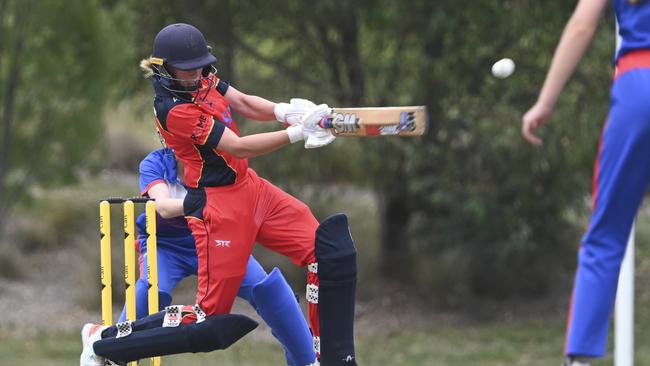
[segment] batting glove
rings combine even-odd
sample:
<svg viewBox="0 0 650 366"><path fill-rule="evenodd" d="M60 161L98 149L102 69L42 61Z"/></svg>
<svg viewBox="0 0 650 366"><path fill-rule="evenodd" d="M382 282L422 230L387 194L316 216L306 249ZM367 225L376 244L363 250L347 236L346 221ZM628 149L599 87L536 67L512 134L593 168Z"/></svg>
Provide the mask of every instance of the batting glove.
<svg viewBox="0 0 650 366"><path fill-rule="evenodd" d="M289 103L277 103L274 109L275 116L278 121L286 125L293 126L301 123L301 120L304 115L316 107L314 103L306 99L296 98L292 98Z"/></svg>

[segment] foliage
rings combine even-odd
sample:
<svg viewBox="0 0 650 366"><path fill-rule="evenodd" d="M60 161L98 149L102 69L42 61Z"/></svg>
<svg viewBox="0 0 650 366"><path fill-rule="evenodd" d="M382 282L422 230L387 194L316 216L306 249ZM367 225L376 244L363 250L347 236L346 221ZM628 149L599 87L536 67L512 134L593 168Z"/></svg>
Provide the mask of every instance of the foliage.
<svg viewBox="0 0 650 366"><path fill-rule="evenodd" d="M101 160L102 111L111 90L120 89L120 70L129 51L118 52L124 43L130 43L128 33L115 32L124 19L119 16L126 14L124 6L104 7L100 1L20 1L8 0L1 3L5 11L0 12L0 97L2 101L0 122L2 141L0 148L0 231L9 208L19 200L27 198L32 187L37 186L50 187L75 181L83 170L97 168Z"/></svg>
<svg viewBox="0 0 650 366"><path fill-rule="evenodd" d="M598 43L561 99L551 125L545 129L546 145L541 149L530 148L520 137L520 120L523 113L534 101L536 91L540 88L555 44L573 4L555 7L528 1L511 2L483 1L481 5L454 12L441 40L423 38L423 42L438 44L440 56L422 64L424 95L435 95L433 114L431 131L417 148L406 154L416 162L404 170L409 179L410 212L409 233L412 252L427 258L418 262L415 280L423 289L438 288L443 302L454 303L474 297L538 296L544 294L573 265L579 236L566 212L584 206L600 123L606 114L609 61L614 42L612 28L604 27L599 36L608 41ZM491 63L500 57L495 55L512 55L518 62L518 72L506 81L495 80L487 72ZM538 24L534 31L529 31L531 14ZM506 17L508 21L493 22L497 17ZM425 75L425 68L434 71Z"/></svg>
<svg viewBox="0 0 650 366"><path fill-rule="evenodd" d="M272 1L207 0L199 6L176 2L112 0L108 2L70 1L64 6L49 0L38 3L3 0L1 16L0 99L7 101L13 66L21 65L11 124L11 144L6 165L0 160L0 194L16 200L30 185L56 185L74 180L80 171L101 167L102 128L98 121L107 98L133 97L139 91L151 92L137 71L138 60L150 54L153 37L162 26L175 22L190 22L202 29L217 55L220 75L242 91L280 101L299 96L336 106L425 104L429 108L430 130L422 139L341 139L324 149L306 152L298 145L252 160L252 165L266 177L295 193L305 184L310 189L352 186L374 191L379 200L382 275L397 278L449 305L477 298L540 295L572 266L579 235L570 214L583 209L600 123L605 117L614 27L609 13L592 49L561 98L551 125L545 129L546 145L538 150L524 143L519 134L521 116L534 101L563 27L575 3L549 4L533 0L429 1L368 0ZM505 55L517 61L517 72L507 80L496 80L488 73L492 63ZM119 161L128 162L142 151L136 147L119 149L126 154ZM276 127L242 123L244 134ZM133 145L118 133L113 140ZM21 51L20 65L11 57ZM25 46L15 47L22 34Z"/></svg>
<svg viewBox="0 0 650 366"><path fill-rule="evenodd" d="M234 16L242 57L237 58L237 78L246 91L259 89L287 98L295 94L340 105L376 105L427 104L431 123L429 134L419 141L384 139L360 141L342 139L326 149L305 154L298 146L255 160L256 167L271 179L331 183L344 181L373 187L381 196L384 275L398 277L449 305L470 298L540 295L572 266L579 234L566 213L583 207L601 120L605 117L610 55L614 44L611 19L601 29L594 47L562 97L552 124L544 131L548 141L543 149L534 149L524 143L519 134L521 114L532 104L544 77L554 47L574 4L551 6L533 1L485 1L466 4L450 1L373 1L359 2L323 1L310 11L300 2L289 1L267 7L257 4L244 10L251 17ZM488 72L490 64L506 54L518 61L518 72L508 80L495 80Z"/></svg>
<svg viewBox="0 0 650 366"><path fill-rule="evenodd" d="M208 2L201 9L170 3L153 11L150 3L142 2L143 29L151 38L167 22L190 21L203 30L219 58L220 74L243 91L279 100L300 96L338 106L427 104L431 123L429 134L418 140L373 139L369 140L341 139L327 149L305 152L298 145L253 160L252 164L265 176L290 188L298 184L331 184L349 183L374 189L381 199L382 274L404 280L447 305L474 298L540 295L571 267L579 235L568 213L583 208L599 127L605 115L610 55L614 44L611 19L601 29L594 47L562 97L552 123L545 131L546 146L537 150L524 143L519 134L521 116L533 102L542 82L553 51L574 3L550 5L533 0L511 1L484 0L468 3L453 1L321 1L313 4L295 0L276 2L238 2L225 0ZM519 70L508 80L496 80L488 73L492 63L503 56L514 57ZM266 127L243 127L247 134Z"/></svg>

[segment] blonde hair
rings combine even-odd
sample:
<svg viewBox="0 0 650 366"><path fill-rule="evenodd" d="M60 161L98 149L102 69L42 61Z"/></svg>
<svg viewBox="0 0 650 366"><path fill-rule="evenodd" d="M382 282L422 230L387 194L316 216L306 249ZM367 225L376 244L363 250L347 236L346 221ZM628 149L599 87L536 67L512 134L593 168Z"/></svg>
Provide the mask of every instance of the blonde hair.
<svg viewBox="0 0 650 366"><path fill-rule="evenodd" d="M141 60L139 66L143 73L145 78L149 78L155 74L159 74L158 66L163 66L163 60L159 58L153 57L149 57Z"/></svg>

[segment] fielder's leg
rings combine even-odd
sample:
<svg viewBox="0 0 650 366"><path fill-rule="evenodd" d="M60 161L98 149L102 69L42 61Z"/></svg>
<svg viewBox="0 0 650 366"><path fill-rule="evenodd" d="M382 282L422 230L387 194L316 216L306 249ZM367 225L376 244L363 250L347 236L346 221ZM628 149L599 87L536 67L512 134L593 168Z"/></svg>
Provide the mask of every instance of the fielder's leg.
<svg viewBox="0 0 650 366"><path fill-rule="evenodd" d="M174 250L164 246L159 246L157 250L158 278L158 295L159 311L172 304L172 295L173 291L180 281L188 276L196 274L196 254L188 255L186 250ZM149 315L148 300L149 283L147 277L147 269L148 255L146 246L146 240L139 239L140 245L142 249L139 258L139 270L140 276L136 283L136 319L140 319ZM126 320L126 306L125 306L118 320L122 322ZM166 240L164 241L173 243L173 240ZM160 237L158 243L161 244Z"/></svg>
<svg viewBox="0 0 650 366"><path fill-rule="evenodd" d="M317 263L309 265L310 276L308 280L307 295L310 306L310 312L316 345L320 347L320 361L323 366L340 365L356 365L356 360L354 348L354 332L353 328L354 320L355 298L357 268L356 263L356 250L349 230L347 218L344 214L336 214L328 218L321 223L316 232L315 252ZM318 278L314 279L313 273L317 274Z"/></svg>
<svg viewBox="0 0 650 366"><path fill-rule="evenodd" d="M285 281L278 281L277 276L282 277L280 273L269 278L267 273L251 254L248 262L245 276L238 291L238 297L245 299L271 327L272 333L283 347L288 365L297 365L304 366L313 363L316 357L313 349L312 336L300 308L297 313L287 304L298 303L294 293L288 285L281 286ZM304 328L306 332L299 332L300 328ZM311 361L303 363L307 358ZM252 288L256 288L255 295ZM287 301L292 298L292 302Z"/></svg>
<svg viewBox="0 0 650 366"><path fill-rule="evenodd" d="M646 100L650 87L640 87L648 84L640 80L648 80L650 73L630 73L618 77L612 88L612 103L607 124L604 129L595 168L593 193L593 212L578 255L578 264L568 322L565 355L597 358L605 356L610 321L615 299L620 269L633 221L650 181L650 146L647 142L650 135L650 107Z"/></svg>
<svg viewBox="0 0 650 366"><path fill-rule="evenodd" d="M136 318L140 319L147 316L148 312L148 283L146 279L139 278L136 283ZM171 292L159 291L159 309L163 309L171 304L172 300ZM119 318L119 322L122 322L126 320L126 314L125 307L122 312Z"/></svg>

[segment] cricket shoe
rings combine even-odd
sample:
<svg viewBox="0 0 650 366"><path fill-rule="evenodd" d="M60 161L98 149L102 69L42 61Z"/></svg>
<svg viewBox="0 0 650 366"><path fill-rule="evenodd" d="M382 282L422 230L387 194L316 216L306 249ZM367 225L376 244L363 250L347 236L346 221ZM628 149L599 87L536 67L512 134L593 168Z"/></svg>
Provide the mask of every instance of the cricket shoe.
<svg viewBox="0 0 650 366"><path fill-rule="evenodd" d="M591 366L591 362L590 361L586 359L582 359L566 358L565 362L561 365L564 366Z"/></svg>
<svg viewBox="0 0 650 366"><path fill-rule="evenodd" d="M125 362L123 362L117 363L112 361L108 359L106 359L106 361L105 365L108 366L126 366L129 365Z"/></svg>
<svg viewBox="0 0 650 366"><path fill-rule="evenodd" d="M105 366L106 362L105 358L95 354L93 347L94 342L101 339L102 331L108 327L97 324L88 323L83 326L81 331L82 345L83 349L80 358L80 366Z"/></svg>

